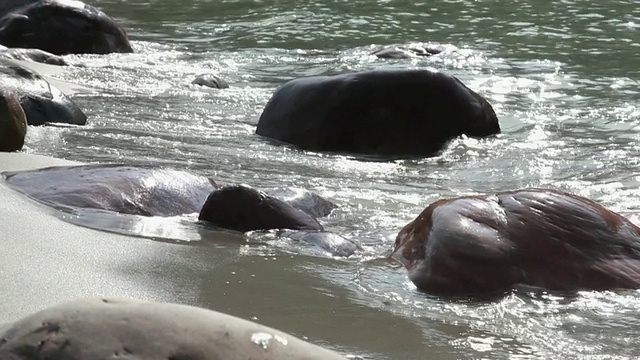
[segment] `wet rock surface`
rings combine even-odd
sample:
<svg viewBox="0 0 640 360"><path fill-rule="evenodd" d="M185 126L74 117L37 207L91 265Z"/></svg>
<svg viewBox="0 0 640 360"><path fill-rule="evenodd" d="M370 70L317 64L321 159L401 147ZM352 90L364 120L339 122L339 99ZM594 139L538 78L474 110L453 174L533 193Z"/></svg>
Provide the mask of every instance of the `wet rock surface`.
<svg viewBox="0 0 640 360"><path fill-rule="evenodd" d="M8 92L2 92L0 89L0 151L8 152L21 150L24 144L27 128L26 117L17 97L15 94Z"/></svg>
<svg viewBox="0 0 640 360"><path fill-rule="evenodd" d="M39 74L18 64L17 62L7 59L0 58L0 90L12 91L19 97L20 103L26 115L28 125L42 125L46 123L65 123L79 125L85 125L87 120L86 116L78 106L57 88L49 83Z"/></svg>
<svg viewBox="0 0 640 360"><path fill-rule="evenodd" d="M0 9L0 16L4 10L4 15L0 19L0 44L13 48L37 48L57 55L86 53L95 54L104 54L118 52L124 53L133 52L127 36L125 30L112 19L97 8L76 0L48 0L32 1L12 1Z"/></svg>
<svg viewBox="0 0 640 360"><path fill-rule="evenodd" d="M350 153L388 157L436 156L451 139L463 135L481 138L500 133L499 121L490 103L455 77L444 73L420 69L391 70L387 69L356 72L330 76L312 76L291 80L277 89L263 110L256 129L258 135L306 150L325 152Z"/></svg>
<svg viewBox="0 0 640 360"><path fill-rule="evenodd" d="M283 332L222 313L184 305L145 302L136 300L101 298L92 298L74 301L49 308L0 328L0 359L23 360L41 360L48 359L71 360L126 359L201 360L238 359L268 360L283 359L345 359L341 355L301 340Z"/></svg>

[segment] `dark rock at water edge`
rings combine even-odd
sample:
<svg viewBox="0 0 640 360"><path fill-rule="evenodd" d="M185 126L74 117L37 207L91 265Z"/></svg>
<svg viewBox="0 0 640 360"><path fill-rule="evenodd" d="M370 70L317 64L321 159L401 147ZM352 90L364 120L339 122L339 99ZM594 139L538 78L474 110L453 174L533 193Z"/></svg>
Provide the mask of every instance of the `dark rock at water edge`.
<svg viewBox="0 0 640 360"><path fill-rule="evenodd" d="M65 66L70 65L62 57L37 49L10 49L0 45L0 56L8 59L19 60L31 61L50 65Z"/></svg>
<svg viewBox="0 0 640 360"><path fill-rule="evenodd" d="M35 72L22 66L11 60L0 58L0 89L13 92L20 98L20 103L27 117L27 123L30 125L42 125L46 123L65 123L78 125L82 125L86 124L86 115L65 95L58 89L50 84L41 76Z"/></svg>
<svg viewBox="0 0 640 360"><path fill-rule="evenodd" d="M11 93L0 90L0 152L8 152L21 150L24 144L27 128L26 116L20 104L17 96Z"/></svg>
<svg viewBox="0 0 640 360"><path fill-rule="evenodd" d="M134 300L99 298L74 301L49 308L24 318L0 329L0 359L23 360L43 360L48 359L77 360L116 359L225 360L243 359L266 360L288 359L313 360L336 360L345 358L334 352L306 342L280 331L229 315L205 309L182 305L145 302Z"/></svg>
<svg viewBox="0 0 640 360"><path fill-rule="evenodd" d="M133 51L124 29L108 16L94 7L77 0L46 0L34 1L26 0L24 6L15 6L20 1L13 1L6 7L10 9L0 20L0 44L13 48L37 48L57 55L89 53L94 54L104 54L117 52L126 53Z"/></svg>
<svg viewBox="0 0 640 360"><path fill-rule="evenodd" d="M226 185L212 192L207 198L199 215L199 220L204 221L221 228L243 232L258 230L280 229L323 230L322 226L314 217L284 201L269 195L246 185Z"/></svg>
<svg viewBox="0 0 640 360"><path fill-rule="evenodd" d="M224 80L217 76L210 74L201 74L196 77L192 82L192 84L197 85L218 89L224 89L229 88L229 84Z"/></svg>
<svg viewBox="0 0 640 360"><path fill-rule="evenodd" d="M501 132L497 116L488 101L467 87L455 77L444 73L412 69L408 70L375 70L331 76L320 76L295 79L281 86L274 94L263 111L256 130L257 134L308 150L388 156L433 156L443 149L447 142L458 136L486 137Z"/></svg>

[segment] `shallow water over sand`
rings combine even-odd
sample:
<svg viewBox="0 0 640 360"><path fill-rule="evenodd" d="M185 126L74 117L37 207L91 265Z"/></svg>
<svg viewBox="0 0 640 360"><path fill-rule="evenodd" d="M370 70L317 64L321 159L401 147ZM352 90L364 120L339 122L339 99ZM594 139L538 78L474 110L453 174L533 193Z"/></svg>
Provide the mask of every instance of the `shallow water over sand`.
<svg viewBox="0 0 640 360"><path fill-rule="evenodd" d="M188 216L166 220L109 217L98 213L64 214L77 222L114 229L124 225L157 240L177 253L159 254L149 266L120 267L123 276L163 279L162 291L171 291L164 299L213 308L249 318L342 351L370 359L479 358L622 358L638 356L640 293L633 291L614 293L584 293L573 299L522 293L491 303L450 302L416 292L403 270L382 260L398 230L436 198L533 186L559 188L592 198L635 219L640 205L638 169L640 129L640 11L636 0L609 2L585 1L539 2L447 1L425 2L387 1L236 1L98 0L91 2L119 20L128 29L136 54L66 56L76 66L48 75L57 80L86 87L72 97L90 118L87 127L53 126L29 129L26 152L85 162L148 164L184 169L224 182L242 182L258 187L296 186L315 191L341 206L323 223L326 228L364 244L365 253L350 260L335 259L296 244L276 239L270 234L254 234L239 244L237 238L224 240L219 233L205 231ZM450 72L493 103L504 133L486 140L456 139L436 158L384 161L307 152L273 144L253 134L262 109L278 85L296 77L385 67L425 67ZM447 47L444 53L433 57L398 60L377 59L369 54L383 45L429 42ZM196 75L209 72L222 76L232 87L222 91L190 85ZM177 244L166 239L192 241ZM130 237L131 242L149 241Z"/></svg>

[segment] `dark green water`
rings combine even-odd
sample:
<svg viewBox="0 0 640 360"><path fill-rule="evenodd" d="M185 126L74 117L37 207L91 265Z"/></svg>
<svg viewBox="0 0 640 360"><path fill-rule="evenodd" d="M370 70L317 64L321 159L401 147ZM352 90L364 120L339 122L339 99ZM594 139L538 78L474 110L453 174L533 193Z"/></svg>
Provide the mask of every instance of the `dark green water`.
<svg viewBox="0 0 640 360"><path fill-rule="evenodd" d="M313 1L97 0L90 2L122 22L133 41L136 54L99 56L68 56L70 62L87 66L69 68L53 77L99 89L94 92L76 94L73 99L88 113L90 125L82 129L53 127L29 129L27 151L86 162L122 162L167 165L213 176L223 182L242 182L261 187L288 185L313 189L342 206L324 226L366 244L364 257L345 261L302 256L287 263L287 269L313 273L345 291L323 295L349 298L351 317L326 316L331 307L324 297L314 306L281 303L282 309L294 309L289 320L281 320L286 311L273 311L273 302L259 310L267 323L348 353L372 359L527 358L627 358L640 356L637 344L640 339L640 293L584 293L574 300L514 295L495 303L472 304L442 301L416 292L403 271L378 260L392 246L391 236L438 197L536 186L560 188L587 196L635 219L640 206L640 54L640 2L636 1L390 1ZM278 85L295 77L386 67L427 67L451 73L491 101L501 121L503 135L487 140L457 139L437 158L384 163L364 161L342 156L302 152L269 144L253 134L260 112ZM426 59L382 60L369 55L377 47L423 42L446 46L445 53ZM217 73L232 85L222 92L190 85L191 80L199 73ZM274 243L272 247L249 247L252 256L271 256L273 251L305 252L288 244ZM379 314L381 328L357 326L359 318L371 319ZM195 305L215 307L203 292L202 298L187 300ZM316 331L300 324L318 322Z"/></svg>

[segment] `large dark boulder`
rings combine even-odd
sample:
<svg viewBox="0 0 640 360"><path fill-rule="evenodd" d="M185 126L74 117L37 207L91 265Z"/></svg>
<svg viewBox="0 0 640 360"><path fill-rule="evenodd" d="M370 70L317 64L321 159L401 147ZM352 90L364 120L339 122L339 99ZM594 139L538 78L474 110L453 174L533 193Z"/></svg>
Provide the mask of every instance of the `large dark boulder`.
<svg viewBox="0 0 640 360"><path fill-rule="evenodd" d="M474 137L484 137L501 132L498 120L489 102L451 75L425 70L375 70L332 76L322 76L302 78L290 81L279 88L267 104L259 120L256 133L260 135L309 150L391 156L431 156L437 154L449 140L463 134Z"/></svg>
<svg viewBox="0 0 640 360"><path fill-rule="evenodd" d="M20 104L17 96L11 93L0 91L0 152L8 152L21 150L24 144L27 128L26 117Z"/></svg>
<svg viewBox="0 0 640 360"><path fill-rule="evenodd" d="M415 219L399 232L392 257L403 264L407 269L411 280L419 289L433 294L451 296L501 296L521 285L553 291L568 292L595 290L640 289L640 229L624 217L591 200L568 193L547 189L523 189L492 194L442 199L431 204Z"/></svg>
<svg viewBox="0 0 640 360"><path fill-rule="evenodd" d="M0 44L13 48L37 48L57 55L86 53L103 54L118 52L124 53L133 51L124 29L108 16L94 7L77 0L44 0L36 1L24 0L25 6L18 6L21 1L12 1L3 9L6 13L0 20ZM0 7L0 14L4 11Z"/></svg>
<svg viewBox="0 0 640 360"><path fill-rule="evenodd" d="M82 125L86 124L86 115L65 95L58 89L50 84L40 75L33 71L22 66L11 60L0 58L0 89L13 92L19 97L21 106L24 110L29 125L42 125L46 123L65 123L78 125Z"/></svg>
<svg viewBox="0 0 640 360"><path fill-rule="evenodd" d="M277 360L281 359L304 360L345 360L341 355L277 330L229 315L209 310L184 305L146 302L121 299L94 298L75 301L55 306L26 317L0 329L0 359L13 360L103 360L112 359L221 360Z"/></svg>

